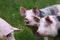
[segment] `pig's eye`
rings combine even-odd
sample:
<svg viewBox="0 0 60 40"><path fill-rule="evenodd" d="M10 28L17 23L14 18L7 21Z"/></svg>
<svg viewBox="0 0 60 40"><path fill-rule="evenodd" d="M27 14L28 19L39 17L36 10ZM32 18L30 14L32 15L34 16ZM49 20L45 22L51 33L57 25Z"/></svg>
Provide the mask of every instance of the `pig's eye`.
<svg viewBox="0 0 60 40"><path fill-rule="evenodd" d="M38 18L34 16L34 18L33 16L34 21L39 22L40 21L39 18Z"/></svg>
<svg viewBox="0 0 60 40"><path fill-rule="evenodd" d="M10 37L11 35L11 33L6 36L6 37Z"/></svg>

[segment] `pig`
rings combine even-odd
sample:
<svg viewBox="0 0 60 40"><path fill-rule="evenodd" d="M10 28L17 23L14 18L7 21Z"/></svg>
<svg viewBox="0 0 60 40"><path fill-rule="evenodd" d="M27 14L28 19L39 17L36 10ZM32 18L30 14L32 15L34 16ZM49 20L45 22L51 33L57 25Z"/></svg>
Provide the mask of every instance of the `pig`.
<svg viewBox="0 0 60 40"><path fill-rule="evenodd" d="M54 15L56 16L48 15L50 16L46 16L40 19L40 24L39 22L37 33L41 36L46 37L50 37L54 39L52 40L60 40L60 16Z"/></svg>
<svg viewBox="0 0 60 40"><path fill-rule="evenodd" d="M3 19L1 17L0 19L0 40L15 40L14 36L14 32L20 31L20 29L13 27Z"/></svg>
<svg viewBox="0 0 60 40"><path fill-rule="evenodd" d="M26 26L31 28L33 33L34 33L34 34L36 38L36 40L38 40L36 36L37 36L35 33L38 28L37 26L38 26L39 19L33 16L36 16L42 18L48 15L60 15L60 4L56 4L56 5L49 6L41 9L39 9L36 7L32 9L28 10L27 11L24 7L20 7L20 14L23 16L25 16L24 21ZM46 39L46 38L45 37L45 39Z"/></svg>

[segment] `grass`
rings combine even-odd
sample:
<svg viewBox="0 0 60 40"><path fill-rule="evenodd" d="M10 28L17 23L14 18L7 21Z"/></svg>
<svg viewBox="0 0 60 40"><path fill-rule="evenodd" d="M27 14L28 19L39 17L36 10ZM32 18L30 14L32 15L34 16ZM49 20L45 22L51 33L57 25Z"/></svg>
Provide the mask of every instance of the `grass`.
<svg viewBox="0 0 60 40"><path fill-rule="evenodd" d="M19 10L21 6L25 7L26 9L30 9L35 7L36 5L38 8L42 8L50 5L56 4L59 4L60 2L60 0L0 0L0 17L4 19L13 26L16 27L22 28L23 30L19 32L16 32L15 35L16 40L34 40L34 38L33 34L29 28L28 28L24 25L24 21L22 20L25 18L20 15L20 11Z"/></svg>

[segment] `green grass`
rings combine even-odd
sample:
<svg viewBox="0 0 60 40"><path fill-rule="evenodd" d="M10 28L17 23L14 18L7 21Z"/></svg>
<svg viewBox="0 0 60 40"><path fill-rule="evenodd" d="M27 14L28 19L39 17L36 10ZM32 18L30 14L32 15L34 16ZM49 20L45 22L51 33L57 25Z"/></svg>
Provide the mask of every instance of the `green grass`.
<svg viewBox="0 0 60 40"><path fill-rule="evenodd" d="M13 26L16 27L22 28L23 30L19 32L16 32L15 35L16 40L34 40L34 38L33 34L29 28L27 28L24 24L24 20L23 22L24 17L21 16L19 12L21 12L19 10L21 6L25 7L26 9L30 9L36 7L37 5L38 8L42 8L47 6L55 4L59 4L60 2L60 0L0 0L0 17L4 19Z"/></svg>

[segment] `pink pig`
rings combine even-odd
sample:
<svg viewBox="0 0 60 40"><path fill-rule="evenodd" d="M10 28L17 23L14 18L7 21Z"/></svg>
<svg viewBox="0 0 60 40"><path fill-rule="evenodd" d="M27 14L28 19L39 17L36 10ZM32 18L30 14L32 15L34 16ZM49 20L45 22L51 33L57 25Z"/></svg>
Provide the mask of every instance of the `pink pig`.
<svg viewBox="0 0 60 40"><path fill-rule="evenodd" d="M44 18L40 19L40 22L38 26L38 31L37 29L38 34L42 36L46 37L50 36L48 37L53 37L55 39L53 40L58 40L59 39L60 40L60 16L45 16L47 17L42 17Z"/></svg>

